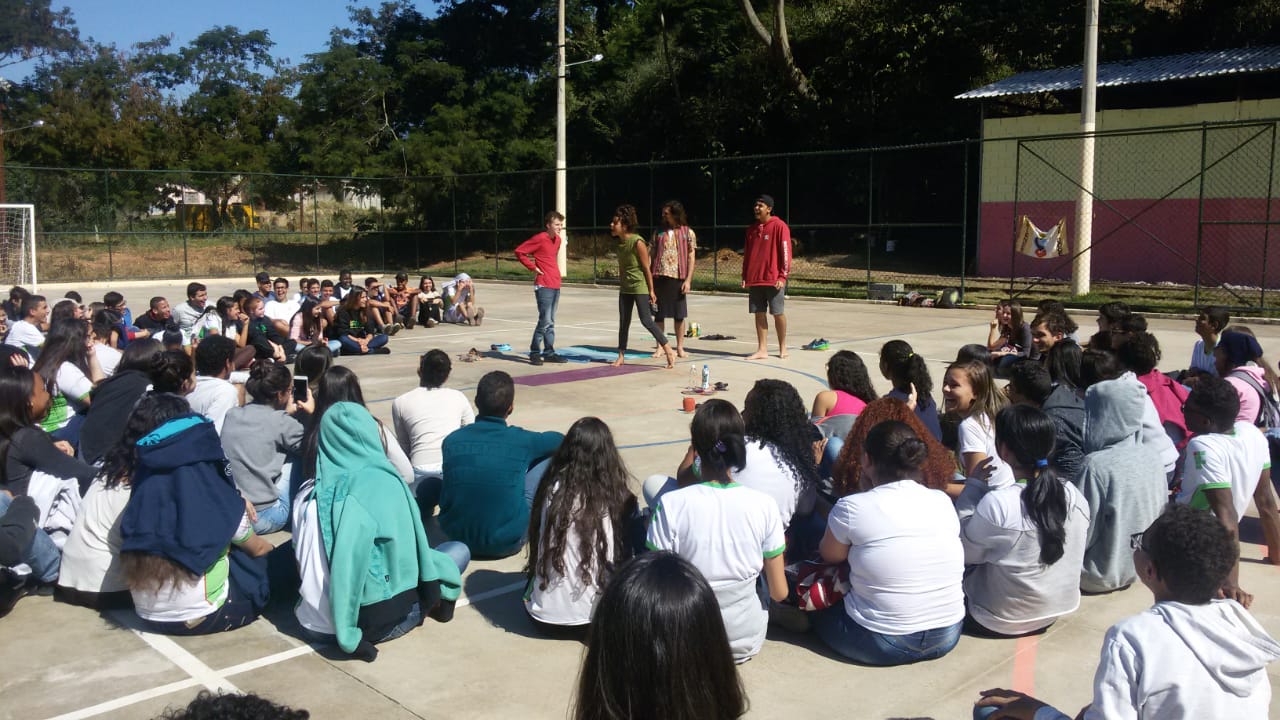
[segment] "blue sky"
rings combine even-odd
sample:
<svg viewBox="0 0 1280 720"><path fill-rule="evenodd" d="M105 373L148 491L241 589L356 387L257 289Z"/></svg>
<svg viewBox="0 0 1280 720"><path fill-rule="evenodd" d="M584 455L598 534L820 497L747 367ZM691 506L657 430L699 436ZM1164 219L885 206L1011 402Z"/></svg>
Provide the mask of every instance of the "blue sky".
<svg viewBox="0 0 1280 720"><path fill-rule="evenodd" d="M194 2L184 0L52 0L53 8L70 7L82 39L92 38L102 44L113 44L124 50L138 41L149 40L162 35L172 35L172 47L181 47L209 28L220 25L235 26L241 30L266 29L275 43L274 54L279 58L288 58L294 65L302 62L306 54L320 51L326 46L331 27L349 25L348 5L378 7L381 0L221 0L217 2ZM16 80L29 74L32 68L24 63L3 68L3 75ZM415 4L424 15L433 16L436 12L436 3L429 0L420 0Z"/></svg>

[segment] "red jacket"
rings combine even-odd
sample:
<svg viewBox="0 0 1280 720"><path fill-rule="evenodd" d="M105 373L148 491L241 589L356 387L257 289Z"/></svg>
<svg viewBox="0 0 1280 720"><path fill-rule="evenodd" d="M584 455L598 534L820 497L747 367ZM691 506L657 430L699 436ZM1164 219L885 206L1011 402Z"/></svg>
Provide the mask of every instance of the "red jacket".
<svg viewBox="0 0 1280 720"><path fill-rule="evenodd" d="M544 231L533 236L514 249L517 260L531 271L542 269L542 275L535 272L534 279L535 285L550 289L561 289L561 278L557 258L561 240Z"/></svg>
<svg viewBox="0 0 1280 720"><path fill-rule="evenodd" d="M780 279L785 281L789 275L791 262L791 243L789 227L778 217L771 217L764 223L755 223L748 227L746 234L742 279L747 287L758 286L775 286Z"/></svg>

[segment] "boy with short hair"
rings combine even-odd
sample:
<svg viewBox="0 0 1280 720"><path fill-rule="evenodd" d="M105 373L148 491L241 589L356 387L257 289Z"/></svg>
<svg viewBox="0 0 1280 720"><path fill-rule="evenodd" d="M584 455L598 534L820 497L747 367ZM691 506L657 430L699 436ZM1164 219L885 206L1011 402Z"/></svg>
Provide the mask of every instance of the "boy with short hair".
<svg viewBox="0 0 1280 720"><path fill-rule="evenodd" d="M1268 716L1271 692L1266 666L1280 657L1280 646L1244 608L1234 601L1213 599L1237 560L1236 544L1224 527L1206 514L1181 505L1172 505L1144 532L1132 538L1134 564L1141 580L1152 592L1155 603L1149 610L1121 621L1108 630L1095 676L1093 702L1080 713L1085 720L1108 718L1201 718L1262 719ZM1010 690L994 689L981 692L973 717L1048 720L1063 720L1069 716L1030 696Z"/></svg>
<svg viewBox="0 0 1280 720"><path fill-rule="evenodd" d="M1205 376L1188 397L1183 408L1188 430L1195 434L1187 444L1176 502L1196 509L1211 510L1227 529L1233 539L1237 540L1239 519L1243 517L1251 499L1255 500L1271 559L1280 560L1280 515L1275 494L1270 481L1270 456L1268 443L1262 432L1248 422L1236 421L1239 402L1235 389L1223 379ZM1238 565L1232 571L1222 590L1225 596L1239 601L1248 608L1252 597L1237 586Z"/></svg>
<svg viewBox="0 0 1280 720"><path fill-rule="evenodd" d="M1194 328L1199 338L1193 346L1189 367L1178 380L1185 382L1193 382L1203 375L1219 376L1214 359L1214 352L1221 334L1229 324L1230 318L1228 311L1224 308L1215 306L1206 306L1200 310L1196 318Z"/></svg>
<svg viewBox="0 0 1280 720"><path fill-rule="evenodd" d="M418 315L418 294L416 290L408 287L408 274L402 271L395 275L395 287L389 288L387 292L391 303L395 310L397 317L407 329L413 329Z"/></svg>

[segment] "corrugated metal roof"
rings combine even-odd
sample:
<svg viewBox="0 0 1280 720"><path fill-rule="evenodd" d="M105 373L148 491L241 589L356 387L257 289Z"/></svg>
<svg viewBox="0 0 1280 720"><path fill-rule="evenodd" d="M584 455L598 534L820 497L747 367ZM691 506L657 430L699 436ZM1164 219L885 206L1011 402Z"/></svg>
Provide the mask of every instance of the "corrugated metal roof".
<svg viewBox="0 0 1280 720"><path fill-rule="evenodd" d="M1257 47L1192 53L1100 63L1097 71L1099 87L1107 87L1234 74L1263 72L1280 69L1280 46ZM955 99L975 99L1014 95L1079 89L1083 81L1082 65L1069 67L1020 73L999 81L958 95Z"/></svg>

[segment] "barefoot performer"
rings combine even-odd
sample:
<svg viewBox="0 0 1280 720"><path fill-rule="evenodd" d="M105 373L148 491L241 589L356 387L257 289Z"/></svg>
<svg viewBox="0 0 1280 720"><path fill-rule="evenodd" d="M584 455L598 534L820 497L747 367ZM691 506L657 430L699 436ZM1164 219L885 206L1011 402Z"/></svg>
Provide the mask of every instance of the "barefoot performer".
<svg viewBox="0 0 1280 720"><path fill-rule="evenodd" d="M679 201L671 200L663 205L661 213L665 229L654 236L650 267L653 277L653 288L657 298L656 324L660 329L664 328L666 318L672 318L677 357L687 357L684 345L687 311L687 299L696 262L696 234L689 228L685 209ZM654 359L663 357L665 353L659 347L653 354Z"/></svg>
<svg viewBox="0 0 1280 720"><path fill-rule="evenodd" d="M626 204L618 207L611 222L611 234L620 241L616 250L619 266L620 291L618 304L619 314L619 329L618 356L613 366L622 366L624 361L633 307L638 311L642 325L652 334L667 362L667 369L674 368L676 356L661 328L656 325L651 314L651 306L656 305L656 297L648 250L644 239L634 232L638 222L636 210L632 205Z"/></svg>
<svg viewBox="0 0 1280 720"><path fill-rule="evenodd" d="M755 223L748 227L745 239L742 286L749 291L749 311L754 314L758 349L746 359L755 360L768 358L767 345L768 323L766 313L773 315L779 346L779 358L788 358L786 343L786 320L784 312L785 290L791 263L791 241L789 227L779 218L773 216L774 199L768 194L757 197L753 209Z"/></svg>

